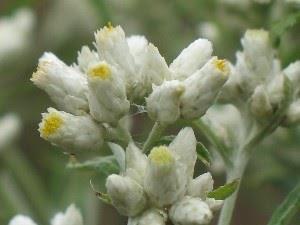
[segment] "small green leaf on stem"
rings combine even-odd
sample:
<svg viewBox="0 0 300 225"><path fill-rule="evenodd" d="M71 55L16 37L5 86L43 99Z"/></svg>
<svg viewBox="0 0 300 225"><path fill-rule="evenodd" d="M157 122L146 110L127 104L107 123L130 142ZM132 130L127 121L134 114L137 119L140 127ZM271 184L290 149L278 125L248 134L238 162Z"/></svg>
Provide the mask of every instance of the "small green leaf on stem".
<svg viewBox="0 0 300 225"><path fill-rule="evenodd" d="M105 156L103 157L98 157L94 159L85 161L86 162L79 163L81 162L74 162L68 163L66 167L69 169L79 169L84 170L93 171L106 175L114 174L115 173L119 173L119 168L116 159L112 156Z"/></svg>
<svg viewBox="0 0 300 225"><path fill-rule="evenodd" d="M197 142L196 150L197 152L197 158L202 162L208 167L210 166L210 156L209 152L205 146L200 142Z"/></svg>
<svg viewBox="0 0 300 225"><path fill-rule="evenodd" d="M211 198L213 198L217 200L223 200L227 198L235 192L238 187L239 183L239 179L235 179L235 180L229 183L224 185L225 186L220 186L220 187L208 193L208 197Z"/></svg>
<svg viewBox="0 0 300 225"><path fill-rule="evenodd" d="M285 199L275 211L272 216L268 224L269 225L286 225L290 222L292 218L300 209L300 181L297 186L291 191Z"/></svg>
<svg viewBox="0 0 300 225"><path fill-rule="evenodd" d="M108 194L100 192L101 191L96 191L93 185L92 180L90 180L90 184L91 188L97 197L104 203L111 205L112 203L111 199Z"/></svg>

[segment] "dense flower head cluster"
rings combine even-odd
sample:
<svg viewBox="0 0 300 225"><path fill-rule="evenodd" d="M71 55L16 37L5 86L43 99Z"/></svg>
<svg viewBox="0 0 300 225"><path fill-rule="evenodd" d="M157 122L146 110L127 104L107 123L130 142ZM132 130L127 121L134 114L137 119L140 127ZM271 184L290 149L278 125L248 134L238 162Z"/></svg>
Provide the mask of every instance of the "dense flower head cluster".
<svg viewBox="0 0 300 225"><path fill-rule="evenodd" d="M142 153L140 149L133 143L130 143L125 152L120 146L110 143L111 147L119 159L125 157L123 160L119 160L123 165L119 166L124 169L119 175L113 174L107 178L106 185L107 191L112 203L121 214L129 217L128 225L154 224L161 225L165 224L167 220L171 220L173 224L195 225L208 224L211 220L213 216L213 211L218 210L222 205L223 200L217 200L207 197L207 193L213 190L213 181L212 176L208 173L203 174L193 179L195 162L197 158L196 151L196 144L197 142L192 129L188 127L181 130L173 141L167 146L158 146L153 148L148 156Z"/></svg>
<svg viewBox="0 0 300 225"><path fill-rule="evenodd" d="M96 50L92 50L84 45L78 55L77 62L71 66L67 65L52 53L45 53L39 60L37 71L33 74L31 79L35 85L44 90L56 104L61 111L52 108L48 108L48 113L43 113L43 120L38 128L42 138L69 151L75 151L79 149L99 149L107 136L107 127L118 127L120 120L128 115L131 104L142 104L146 101L146 107L149 117L162 124L172 124L180 118L193 119L200 118L213 103L223 85L227 81L230 70L228 61L212 56L212 45L207 39L198 39L185 48L173 62L168 66L165 60L154 45L150 43L142 36L133 36L126 38L123 29L119 26L114 27L110 24L95 32L95 42Z"/></svg>

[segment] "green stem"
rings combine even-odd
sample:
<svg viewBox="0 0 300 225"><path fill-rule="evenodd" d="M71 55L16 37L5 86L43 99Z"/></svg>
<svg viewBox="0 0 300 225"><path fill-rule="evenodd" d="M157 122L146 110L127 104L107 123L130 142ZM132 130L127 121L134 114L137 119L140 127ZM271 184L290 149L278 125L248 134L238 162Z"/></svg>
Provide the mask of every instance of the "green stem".
<svg viewBox="0 0 300 225"><path fill-rule="evenodd" d="M232 166L232 163L228 157L227 153L229 153L230 152L228 148L224 145L214 133L200 118L199 120L193 121L191 124L194 130L198 130L201 134L203 134L208 141L212 144L221 155L224 161L228 166Z"/></svg>
<svg viewBox="0 0 300 225"><path fill-rule="evenodd" d="M247 164L247 160L242 159L241 157L237 157L236 159L235 166L234 166L227 171L227 177L226 179L227 183L232 181L236 179L240 179L238 186L235 192L227 199L226 199L222 208L218 223L218 225L229 225L231 221L235 205L237 199L240 186L244 172L245 168Z"/></svg>
<svg viewBox="0 0 300 225"><path fill-rule="evenodd" d="M16 149L11 148L1 155L3 161L13 174L15 178L18 182L20 186L26 193L27 198L29 199L38 215L41 221L46 224L48 221L49 206L49 202L46 197L47 195L33 169L22 153Z"/></svg>
<svg viewBox="0 0 300 225"><path fill-rule="evenodd" d="M154 126L153 126L151 131L145 143L144 142L143 151L144 153L148 152L156 141L160 138L163 132L166 128L166 126L161 124L162 123L156 122L155 122Z"/></svg>

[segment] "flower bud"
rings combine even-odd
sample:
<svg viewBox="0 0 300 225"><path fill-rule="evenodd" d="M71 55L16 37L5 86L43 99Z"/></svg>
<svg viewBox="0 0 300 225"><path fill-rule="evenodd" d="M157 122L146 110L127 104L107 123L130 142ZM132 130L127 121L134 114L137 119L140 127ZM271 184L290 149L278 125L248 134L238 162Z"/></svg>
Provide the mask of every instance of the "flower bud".
<svg viewBox="0 0 300 225"><path fill-rule="evenodd" d="M23 215L17 215L11 219L8 225L36 225L36 223L35 222L31 220L32 219L28 217Z"/></svg>
<svg viewBox="0 0 300 225"><path fill-rule="evenodd" d="M87 73L89 66L95 64L100 61L98 56L96 52L92 50L90 50L88 46L83 46L78 54L77 60L79 68L82 72Z"/></svg>
<svg viewBox="0 0 300 225"><path fill-rule="evenodd" d="M248 65L251 65L251 68L255 74L259 75L263 77L268 76L272 68L272 64L273 56L274 56L270 40L269 34L267 31L260 29L262 30L247 30L244 36L241 40L242 45L244 50L245 58Z"/></svg>
<svg viewBox="0 0 300 225"><path fill-rule="evenodd" d="M283 73L290 79L291 83L293 86L295 90L295 95L298 95L299 93L300 87L300 60L299 60L295 62L290 64L289 65L288 67L284 69Z"/></svg>
<svg viewBox="0 0 300 225"><path fill-rule="evenodd" d="M105 59L107 62L115 67L119 70L123 71L127 82L127 88L131 89L130 88L130 84L131 86L136 78L136 70L134 61L133 57L130 53L129 47L126 39L125 34L121 26L114 27L109 23L108 26L106 26L95 33L96 45L98 52L101 59Z"/></svg>
<svg viewBox="0 0 300 225"><path fill-rule="evenodd" d="M99 149L103 143L103 131L102 127L93 121L88 115L84 116L76 116L62 111L58 111L53 108L48 108L48 113L42 113L43 118L41 123L39 124L39 128L40 136L46 140L50 141L52 144L57 145L63 147L67 151L72 152L76 150L82 150Z"/></svg>
<svg viewBox="0 0 300 225"><path fill-rule="evenodd" d="M180 96L184 93L185 89L183 83L176 80L170 81L164 81L162 85L153 87L153 91L148 98L146 98L147 109L149 117L158 122L166 124L174 123L179 118L180 114Z"/></svg>
<svg viewBox="0 0 300 225"><path fill-rule="evenodd" d="M194 172L194 168L196 163L197 157L196 149L197 141L192 128L188 127L186 127L180 131L174 140L170 143L169 148L172 151L176 153L179 157L179 161L186 165L187 169L187 176L192 179Z"/></svg>
<svg viewBox="0 0 300 225"><path fill-rule="evenodd" d="M142 153L140 149L132 142L130 142L126 150L126 167L127 173L129 169L130 172L129 172L132 176L135 171L136 175L135 177L137 182L142 184L143 183L142 179L144 178L146 168L148 163L146 155ZM138 177L138 178L136 177L137 175Z"/></svg>
<svg viewBox="0 0 300 225"><path fill-rule="evenodd" d="M89 110L87 98L88 87L86 77L75 69L66 65L53 54L51 53L44 53L44 55L40 58L37 70L32 76L31 80L35 85L44 90L50 97L58 106L61 110L78 115L82 115Z"/></svg>
<svg viewBox="0 0 300 225"><path fill-rule="evenodd" d="M169 213L169 216L174 225L182 225L180 224L189 225L204 225L209 224L213 216L211 211L208 205L203 201L199 198L192 198L187 196L183 199L172 206Z"/></svg>
<svg viewBox="0 0 300 225"><path fill-rule="evenodd" d="M222 200L217 200L213 198L207 198L205 201L208 206L209 206L210 210L214 212L220 210L223 205L224 201Z"/></svg>
<svg viewBox="0 0 300 225"><path fill-rule="evenodd" d="M119 175L113 174L107 178L106 185L107 190L108 194L111 199L113 204L120 214L127 216L135 216L139 213L145 208L146 204L146 197L144 192L142 186L130 178L128 177L123 177Z"/></svg>
<svg viewBox="0 0 300 225"><path fill-rule="evenodd" d="M88 72L89 99L90 113L97 121L116 124L120 119L128 113L130 105L129 101L127 99L125 87L122 76L114 67L108 64L104 61L102 61L89 67Z"/></svg>
<svg viewBox="0 0 300 225"><path fill-rule="evenodd" d="M144 182L144 187L149 199L155 206L160 207L166 206L171 204L178 200L184 195L186 188L187 179L186 174L186 167L175 159L179 156L177 156L169 149L165 146L160 146L152 149L148 157L149 161L146 171Z"/></svg>
<svg viewBox="0 0 300 225"><path fill-rule="evenodd" d="M269 98L263 85L261 85L256 87L250 101L250 108L253 115L259 118L264 118L269 116L272 115L273 110Z"/></svg>
<svg viewBox="0 0 300 225"><path fill-rule="evenodd" d="M181 95L181 114L184 118L189 119L195 119L200 117L204 115L207 110L213 103L219 91L228 78L229 71L229 67L228 63L224 60L220 60L215 57L208 62L203 67L188 78L184 82L186 88L185 92Z"/></svg>
<svg viewBox="0 0 300 225"><path fill-rule="evenodd" d="M208 172L199 176L191 181L188 187L188 195L189 195L193 197L198 197L205 201L207 194L207 193L213 190L213 184L214 182L212 177L210 173Z"/></svg>
<svg viewBox="0 0 300 225"><path fill-rule="evenodd" d="M83 225L83 220L82 216L80 212L75 206L76 205L72 204L67 209L65 213L57 213L51 221L51 225Z"/></svg>
<svg viewBox="0 0 300 225"><path fill-rule="evenodd" d="M300 121L300 100L296 100L298 101L293 102L288 108L286 112L285 120L284 121L284 125L295 125L299 123Z"/></svg>
<svg viewBox="0 0 300 225"><path fill-rule="evenodd" d="M174 73L174 79L180 80L184 80L190 76L204 65L211 57L212 51L213 51L211 42L206 39L198 39L193 42L179 54L179 56L172 62L170 66L170 70Z"/></svg>
<svg viewBox="0 0 300 225"><path fill-rule="evenodd" d="M128 224L126 225L165 225L166 219L167 221L167 216L163 211L156 209L149 209L141 214L140 216L133 218L129 218Z"/></svg>
<svg viewBox="0 0 300 225"><path fill-rule="evenodd" d="M267 86L267 94L269 98L269 100L272 106L278 106L283 100L286 96L285 95L285 82L290 82L286 76L281 73L273 77L273 78Z"/></svg>

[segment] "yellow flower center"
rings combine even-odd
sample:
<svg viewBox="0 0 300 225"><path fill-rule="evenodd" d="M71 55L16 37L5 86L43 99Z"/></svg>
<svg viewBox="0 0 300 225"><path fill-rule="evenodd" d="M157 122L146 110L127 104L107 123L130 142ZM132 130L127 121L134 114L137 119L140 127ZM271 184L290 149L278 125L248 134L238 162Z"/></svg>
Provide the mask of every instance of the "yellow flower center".
<svg viewBox="0 0 300 225"><path fill-rule="evenodd" d="M226 75L230 74L229 73L229 68L227 63L225 59L215 59L217 60L213 60L215 61L213 62L216 68Z"/></svg>
<svg viewBox="0 0 300 225"><path fill-rule="evenodd" d="M111 70L108 65L109 64L103 63L99 64L97 64L97 65L90 68L88 72L88 75L93 77L100 78L103 80L108 79L111 75Z"/></svg>
<svg viewBox="0 0 300 225"><path fill-rule="evenodd" d="M43 126L42 126L40 131L42 136L44 137L48 137L49 135L53 134L62 126L63 122L63 120L59 114L54 112L50 112L43 120Z"/></svg>
<svg viewBox="0 0 300 225"><path fill-rule="evenodd" d="M173 162L174 160L174 158L171 151L170 151L168 147L164 146L160 146L158 147L154 147L151 151L149 155L150 160L155 163L160 164L168 164Z"/></svg>

